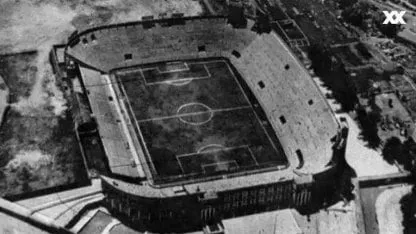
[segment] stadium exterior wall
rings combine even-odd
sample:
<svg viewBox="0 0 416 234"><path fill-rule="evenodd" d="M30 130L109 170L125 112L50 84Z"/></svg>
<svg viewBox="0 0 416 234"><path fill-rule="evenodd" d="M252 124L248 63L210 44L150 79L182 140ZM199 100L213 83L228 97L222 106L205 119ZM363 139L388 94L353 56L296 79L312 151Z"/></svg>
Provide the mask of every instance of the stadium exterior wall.
<svg viewBox="0 0 416 234"><path fill-rule="evenodd" d="M204 225L219 222L223 219L280 209L291 208L304 208L308 209L311 206L319 206L331 202L337 186L336 181L332 179L336 173L337 167L332 167L319 175L320 181L314 180L308 183L298 184L293 180L278 182L260 186L248 187L242 189L225 191L219 193L213 192L190 194L186 194L174 197L156 198L142 197L119 190L117 187L103 180L103 191L106 196L104 203L106 207L116 216L127 222L132 226L138 229L144 229L158 232L191 230Z"/></svg>
<svg viewBox="0 0 416 234"><path fill-rule="evenodd" d="M239 216L271 210L287 208L307 208L313 205L320 206L331 201L337 188L338 160L344 156L345 142L340 135L340 129L332 128L336 123L321 121L322 128L329 126L328 138L323 139L328 146L330 137L337 136L337 140L329 153L329 147L321 150L320 145L312 150L303 149L306 167L298 166L293 164L283 170L290 176L282 176L280 180L263 179L260 172L257 181L238 188L215 188L211 191L187 192L184 185L184 191L174 195L164 195L162 189L156 188L149 184L136 184L119 180L115 183L103 178L103 192L106 196L104 203L107 208L117 216L139 229L162 232L182 231L186 228L192 229L198 226L220 221L221 219ZM213 17L209 18L201 18L166 20L159 20L148 22L136 22L125 24L99 27L75 34L70 39L65 53L72 59L83 65L105 73L111 72L112 70L147 63L213 57L225 57L241 71L245 69L245 74L251 74L249 65L261 71L258 61L250 60L253 51L261 49L262 43L273 44L277 39L272 35L261 37L249 30L235 29L226 24L226 19L222 17ZM281 133L278 139L291 146L284 152L291 158L296 158L295 150L300 147L297 142L302 140L284 139L291 134L276 127L275 131ZM293 116L292 107L287 104L288 108L278 110L286 116ZM127 187L135 187L137 192L129 192L120 188L122 183ZM288 57L284 63L294 65L293 57ZM132 59L123 59L126 53L132 53ZM295 129L300 132L308 128L303 126ZM193 25L185 24L185 20L193 20ZM199 51L199 45L204 45L204 51ZM309 79L305 86L314 85ZM328 112L327 107L323 105L324 112ZM316 113L312 113L310 119L314 118ZM298 95L309 95L304 93L299 92ZM242 59L237 59L242 55Z"/></svg>

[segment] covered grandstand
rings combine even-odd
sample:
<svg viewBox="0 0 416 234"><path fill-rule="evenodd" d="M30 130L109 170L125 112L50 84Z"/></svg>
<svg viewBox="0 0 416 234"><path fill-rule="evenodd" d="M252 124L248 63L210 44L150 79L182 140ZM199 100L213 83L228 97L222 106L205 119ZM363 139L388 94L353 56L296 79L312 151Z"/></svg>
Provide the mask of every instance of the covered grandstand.
<svg viewBox="0 0 416 234"><path fill-rule="evenodd" d="M324 201L334 189L334 181L330 178L335 174L338 157L342 157L344 143L338 123L328 104L303 66L294 56L287 45L274 32L259 34L246 28L233 28L223 16L161 19L93 28L73 35L66 49L67 61L76 61L81 72L81 77L106 153L112 175L102 176L107 205L113 212L129 219L135 225L159 229L158 222L169 222L174 226L179 224L175 221L185 219L190 226L196 226L226 217L231 217L273 209L304 206L317 201Z"/></svg>

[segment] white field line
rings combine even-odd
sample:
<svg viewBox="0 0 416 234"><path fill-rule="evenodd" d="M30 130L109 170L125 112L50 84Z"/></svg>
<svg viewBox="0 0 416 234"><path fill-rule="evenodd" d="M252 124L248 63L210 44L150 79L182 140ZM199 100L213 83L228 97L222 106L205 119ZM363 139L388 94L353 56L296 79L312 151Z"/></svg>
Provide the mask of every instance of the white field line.
<svg viewBox="0 0 416 234"><path fill-rule="evenodd" d="M173 62L169 63L166 63L167 66L172 65L181 64L185 66L185 68L174 69L165 71L161 71L159 66L154 67L150 67L141 69L142 70L157 70L157 72L161 74L166 73L170 73L184 71L188 71L190 70L188 65L187 62L182 62L184 63L178 62Z"/></svg>
<svg viewBox="0 0 416 234"><path fill-rule="evenodd" d="M143 68L140 68L136 67L137 68L127 68L121 71L117 71L117 74L123 75L124 74L143 70ZM187 64L205 64L218 63L222 62L220 63L227 63L223 60L212 60L208 61L194 62L189 63L188 61ZM148 69L146 68L144 68L144 69Z"/></svg>
<svg viewBox="0 0 416 234"><path fill-rule="evenodd" d="M211 121L214 115L213 112L209 112L210 114L209 118L207 120L200 122L193 122L185 120L183 117L179 117L178 119L183 123L195 126L199 126L209 122Z"/></svg>
<svg viewBox="0 0 416 234"><path fill-rule="evenodd" d="M184 62L185 65L188 69L189 71L189 65L196 64L203 64L206 71L208 75L207 76L195 77L182 78L175 80L174 81L178 81L179 82L196 80L203 79L211 78L212 77L210 72L206 65L206 64L217 63L225 63L228 67L228 64L223 60L214 60L210 61L194 62L190 63ZM139 68L132 71L136 71L136 70L140 71L140 73L146 85L165 84L169 84L173 82L173 81L164 81L154 82L147 82L146 78L143 72L143 71L148 70L156 70L161 74L166 73L170 73L174 72L181 71L182 69L173 70L164 72L160 71L159 67L151 67L149 68L143 68L145 69ZM183 71L187 71L185 70L183 68Z"/></svg>
<svg viewBox="0 0 416 234"><path fill-rule="evenodd" d="M219 165L235 164L237 167L238 169L239 167L238 163L234 160L228 160L230 161L226 161L215 163L205 164L201 165L203 170L203 173L206 174L206 172L205 168L210 166Z"/></svg>
<svg viewBox="0 0 416 234"><path fill-rule="evenodd" d="M251 147L247 147L249 152L250 152L250 154L257 166L259 166L259 164L257 160L256 159L256 158L253 153L251 149L249 148Z"/></svg>
<svg viewBox="0 0 416 234"><path fill-rule="evenodd" d="M239 106L241 107L236 107L228 108L218 109L207 111L202 111L191 113L183 114L168 116L152 118L140 120L136 121L139 123L147 122L152 121L156 121L174 118L178 118L197 115L208 113L212 113L221 112L238 110L243 109L251 108L251 106Z"/></svg>
<svg viewBox="0 0 416 234"><path fill-rule="evenodd" d="M204 121L200 122L195 122L195 123L188 121L187 121L181 117L179 117L179 120L184 123L196 126L202 125L208 122L213 118L214 114L211 108L205 104L196 102L192 102L181 105L179 108L178 107L176 114L178 115L183 108L194 105L198 105L203 107L208 110L207 113L210 113L209 118Z"/></svg>
<svg viewBox="0 0 416 234"><path fill-rule="evenodd" d="M198 152L191 153L178 155L176 156L177 158L188 157L192 156L197 155L205 154L214 152L227 151L243 148L249 148L249 146L247 145L239 145L241 146L227 147L221 149L217 149L210 151L198 153Z"/></svg>
<svg viewBox="0 0 416 234"><path fill-rule="evenodd" d="M180 161L178 157L175 157L179 165L182 172L182 174L186 175L184 174L186 174Z"/></svg>
<svg viewBox="0 0 416 234"><path fill-rule="evenodd" d="M206 145L202 147L200 147L197 151L197 153L203 153L203 149L204 150L208 148L214 147L222 149L226 148L222 145L220 144L209 144L207 145Z"/></svg>
<svg viewBox="0 0 416 234"><path fill-rule="evenodd" d="M146 86L152 85L165 84L171 84L175 82L179 83L182 82L190 82L193 80L198 80L211 78L211 75L209 71L205 65L204 64L204 68L205 70L207 75L194 77L180 77L174 80L168 80L152 82L148 82L146 77L143 72L143 70L140 70L140 74L141 74Z"/></svg>
<svg viewBox="0 0 416 234"><path fill-rule="evenodd" d="M183 104L177 109L176 114L178 114L183 108L194 105L199 105L209 110L210 113L212 109L210 107L203 103L197 102L190 102L188 103Z"/></svg>
<svg viewBox="0 0 416 234"><path fill-rule="evenodd" d="M127 101L128 107L132 114L132 117L134 121L134 123L139 133L139 136L141 140L143 143L145 152L146 152L149 157L151 156L147 147L146 141L145 141L140 129L139 125L132 108L129 98L126 95L126 98L125 98ZM124 93L125 94L127 95L127 92L125 90L124 85L121 81L120 84L120 86ZM151 164L151 166L155 172L157 172L152 160L149 160ZM147 161L146 158L145 161ZM126 112L127 114L127 111Z"/></svg>
<svg viewBox="0 0 416 234"><path fill-rule="evenodd" d="M204 68L208 74L208 77L212 77L212 76L209 70L206 65L207 64L204 64Z"/></svg>
<svg viewBox="0 0 416 234"><path fill-rule="evenodd" d="M268 138L272 146L275 150L276 153L280 152L277 149L277 148L271 138L264 126L262 122L258 116L254 108L251 108L255 115L258 121L262 128L263 128L264 132ZM251 103L248 98L246 94L241 85L236 78L235 74L234 73L231 68L230 68L228 64L226 64L228 69L231 73L232 74L235 81L238 85L241 91L244 95L248 103L250 103L250 107L251 107Z"/></svg>
<svg viewBox="0 0 416 234"><path fill-rule="evenodd" d="M136 165L141 165L141 164L138 158L138 152L137 152L132 139L129 132L127 124L123 116L119 102L117 100L119 99L116 99L115 104L117 113L121 118L122 127L125 134L126 135L129 146L130 152L132 155L134 162L135 160ZM116 93L112 85L107 86L109 87L110 92L112 97L117 97ZM144 177L145 175L143 170L142 167L136 167L140 176L140 177ZM103 75L103 76L108 83L112 83L108 75Z"/></svg>

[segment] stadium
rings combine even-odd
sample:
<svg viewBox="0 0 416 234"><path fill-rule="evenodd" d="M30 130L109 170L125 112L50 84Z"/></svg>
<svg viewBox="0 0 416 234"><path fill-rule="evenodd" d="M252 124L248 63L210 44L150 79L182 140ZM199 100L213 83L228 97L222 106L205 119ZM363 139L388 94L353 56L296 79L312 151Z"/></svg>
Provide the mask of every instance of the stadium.
<svg viewBox="0 0 416 234"><path fill-rule="evenodd" d="M234 28L223 16L183 17L174 14L172 18L156 19L145 17L139 22L101 26L74 33L66 46L64 58L70 79L79 80L80 88L74 91L85 98L78 98L88 113L77 119L78 133L81 137L89 132L98 131L108 164L109 174L101 175L106 206L111 212L139 229L155 231L180 231L217 223L226 218L291 207L297 208L326 203L335 191L338 160L344 157L345 136L337 119L307 71L277 34L273 32L260 34L247 27Z"/></svg>

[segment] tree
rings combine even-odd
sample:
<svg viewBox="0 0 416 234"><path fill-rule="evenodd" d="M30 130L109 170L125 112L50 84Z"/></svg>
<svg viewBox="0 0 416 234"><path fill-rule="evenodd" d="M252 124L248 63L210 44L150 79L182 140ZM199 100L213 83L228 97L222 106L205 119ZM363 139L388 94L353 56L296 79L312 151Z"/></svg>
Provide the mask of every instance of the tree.
<svg viewBox="0 0 416 234"><path fill-rule="evenodd" d="M416 233L416 190L414 186L413 185L412 192L408 194L407 194L400 199L401 210L403 215L403 219L402 223L404 230L403 228L403 233L405 234L409 234Z"/></svg>
<svg viewBox="0 0 416 234"><path fill-rule="evenodd" d="M342 13L342 18L343 16L344 20L350 23L355 26L360 27L364 29L364 21L370 18L369 14L370 8L370 7L369 3L360 1L355 4L347 6L345 9Z"/></svg>
<svg viewBox="0 0 416 234"><path fill-rule="evenodd" d="M404 169L410 171L414 171L415 166L413 163L416 153L416 144L413 140L409 139L402 143L400 139L396 137L390 137L386 142L383 148L382 153L383 157L388 163L392 164L396 162L404 167Z"/></svg>
<svg viewBox="0 0 416 234"><path fill-rule="evenodd" d="M403 155L404 159L400 161L403 163L405 169L411 171L412 173L415 171L416 167L415 163L416 157L416 144L413 140L412 138L408 138L405 142L404 140L403 146L406 153L406 154Z"/></svg>
<svg viewBox="0 0 416 234"><path fill-rule="evenodd" d="M25 193L32 191L31 186L30 188L29 182L25 181L24 181L22 185L22 192Z"/></svg>
<svg viewBox="0 0 416 234"><path fill-rule="evenodd" d="M401 25L399 24L383 24L382 22L384 21L385 17L385 15L381 13L378 13L375 17L375 21L378 23L376 24L381 33L388 37L392 38L396 36L397 36L397 34L401 29Z"/></svg>
<svg viewBox="0 0 416 234"><path fill-rule="evenodd" d="M377 125L381 118L380 113L376 111L372 111L368 113L363 109L361 108L357 110L357 115L359 123L360 121L361 131L362 129L361 135L363 138L363 140L367 142L367 146L370 148L375 149L379 147L381 143L381 140L378 135L378 125Z"/></svg>
<svg viewBox="0 0 416 234"><path fill-rule="evenodd" d="M327 87L331 90L336 101L341 104L342 109L347 112L353 110L355 106L358 101L355 90L349 79L348 75L343 64L338 61L335 57L332 51L327 47L322 44L313 44L309 49L308 55L311 60L313 69L316 75L320 77L326 87Z"/></svg>
<svg viewBox="0 0 416 234"><path fill-rule="evenodd" d="M28 170L28 166L24 164L21 168L17 173L17 176L22 183L22 192L30 192L31 190L29 183L31 178L32 178L32 175L29 169Z"/></svg>
<svg viewBox="0 0 416 234"><path fill-rule="evenodd" d="M339 0L337 1L338 3L340 8L343 9L350 7L358 2L358 0Z"/></svg>
<svg viewBox="0 0 416 234"><path fill-rule="evenodd" d="M392 164L396 161L397 157L397 156L402 150L402 143L400 139L396 137L392 137L388 139L387 140L382 150L382 155L385 161L386 161L390 164Z"/></svg>
<svg viewBox="0 0 416 234"><path fill-rule="evenodd" d="M271 30L271 26L269 16L259 11L257 11L257 15L256 22L254 26L254 30L259 33L269 33Z"/></svg>
<svg viewBox="0 0 416 234"><path fill-rule="evenodd" d="M26 165L22 165L20 170L19 170L17 175L20 180L22 181L26 181L30 180L31 176L31 175L30 171Z"/></svg>
<svg viewBox="0 0 416 234"><path fill-rule="evenodd" d="M247 26L247 19L244 13L244 9L243 7L235 6L231 5L229 8L228 19L228 21L233 27L238 28L243 28Z"/></svg>

